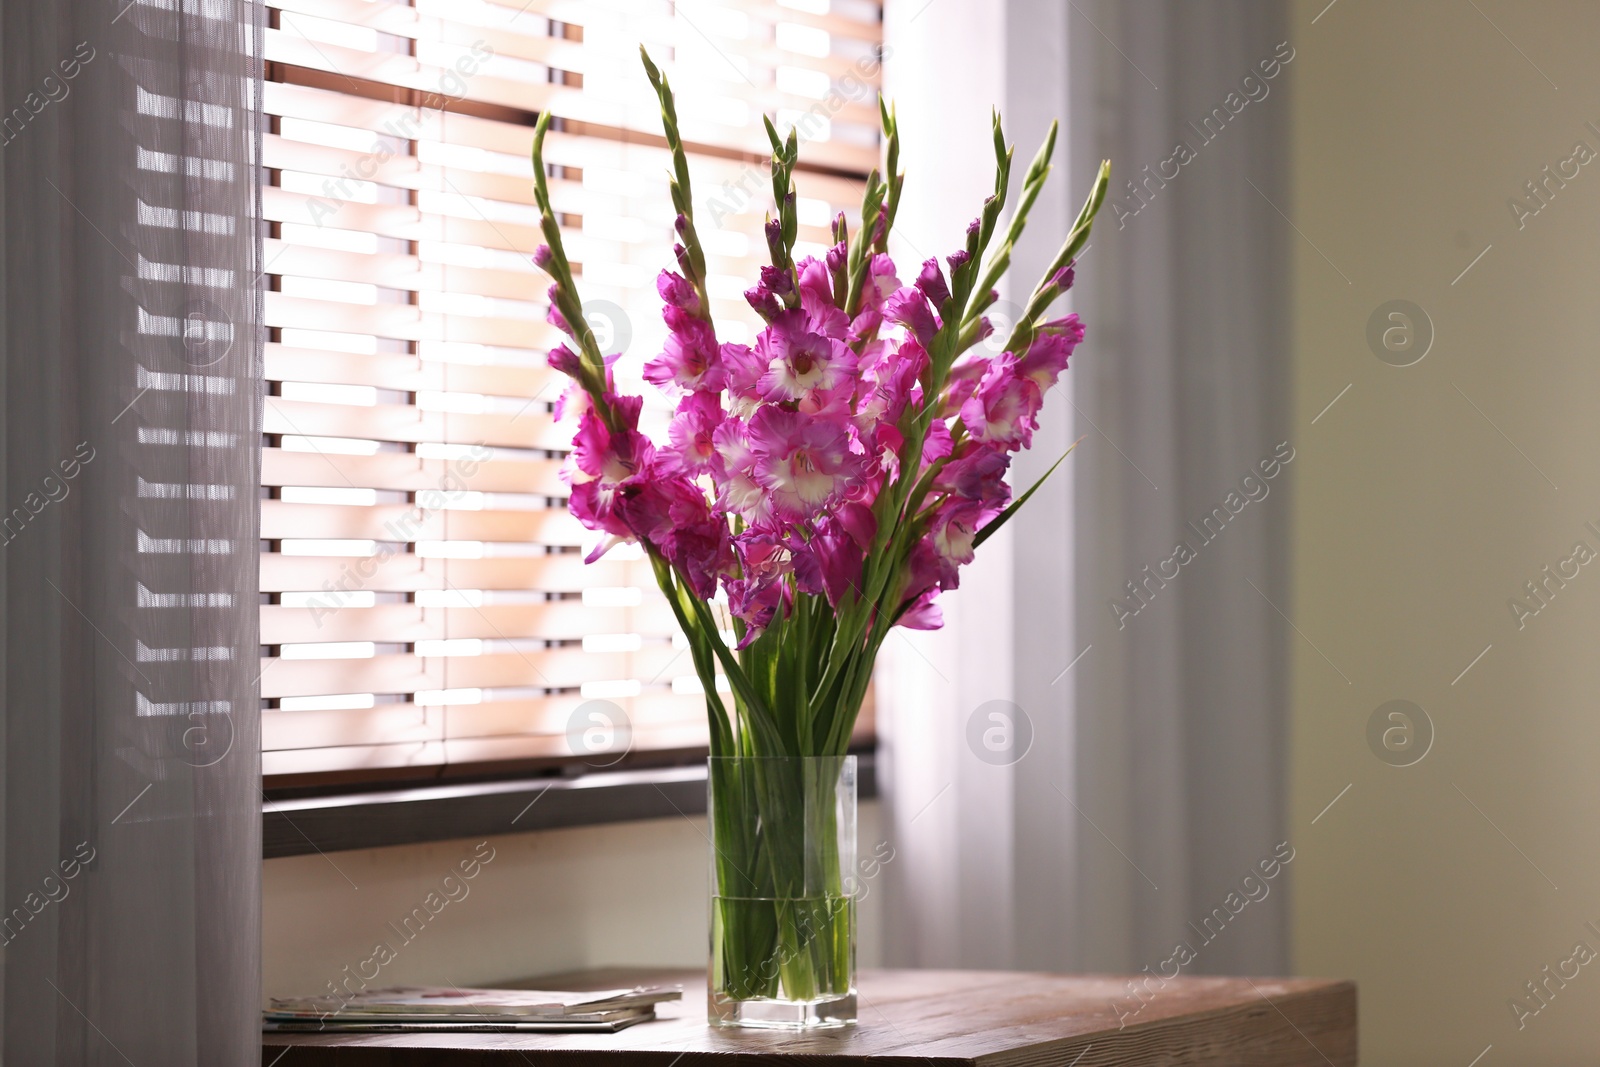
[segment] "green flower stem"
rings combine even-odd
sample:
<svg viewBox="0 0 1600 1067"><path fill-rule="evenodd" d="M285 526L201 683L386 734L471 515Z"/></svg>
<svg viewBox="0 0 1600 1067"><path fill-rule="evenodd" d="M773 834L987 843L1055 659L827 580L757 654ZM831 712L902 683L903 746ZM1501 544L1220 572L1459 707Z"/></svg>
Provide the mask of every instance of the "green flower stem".
<svg viewBox="0 0 1600 1067"><path fill-rule="evenodd" d="M1104 199L1109 182L1110 161L1102 161L1092 189L1070 233L1035 289L1028 303L1007 340L1004 351L1025 352L1032 341L1038 323L1049 306L1062 291L1055 283L1056 277L1062 269L1072 262L1087 243L1095 216Z"/></svg>
<svg viewBox="0 0 1600 1067"><path fill-rule="evenodd" d="M875 237L874 248L877 253L886 253L889 233L892 229L898 211L905 174L898 170L899 158L899 139L896 110L879 94L879 101L882 125L886 146L886 162L884 170L887 180L883 204L884 223L881 234Z"/></svg>
<svg viewBox="0 0 1600 1067"><path fill-rule="evenodd" d="M673 159L673 176L670 189L675 210L684 221L680 236L685 249L685 272L699 299L699 315L707 321L711 320L709 296L707 291L705 257L694 225L691 185L686 155L678 128L674 96L666 77L651 60L646 49L641 44L640 55L648 78L660 101L664 132Z"/></svg>
<svg viewBox="0 0 1600 1067"><path fill-rule="evenodd" d="M1009 266L1013 248L1023 233L1028 215L1051 171L1051 160L1058 133L1058 123L1053 121L1041 146L1024 177L1022 194L1003 243L991 259L981 281L974 289L973 298L963 319L964 330L970 325L975 329L977 319L989 304L988 298Z"/></svg>
<svg viewBox="0 0 1600 1067"><path fill-rule="evenodd" d="M850 990L854 903L845 895L844 867L839 848L836 795L844 758L713 760L711 770L714 830L717 835L718 883L713 908L713 985L734 998L775 997L805 1001ZM724 870L739 878L739 869L748 877L725 881Z"/></svg>

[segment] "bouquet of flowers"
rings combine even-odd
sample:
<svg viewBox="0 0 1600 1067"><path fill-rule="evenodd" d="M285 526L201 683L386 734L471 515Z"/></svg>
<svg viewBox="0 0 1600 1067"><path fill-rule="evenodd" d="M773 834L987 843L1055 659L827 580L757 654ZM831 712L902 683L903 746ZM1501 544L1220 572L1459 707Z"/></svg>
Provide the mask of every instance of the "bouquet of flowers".
<svg viewBox="0 0 1600 1067"><path fill-rule="evenodd" d="M1039 485L1015 497L1005 478L1013 453L1029 447L1043 401L1085 332L1077 316L1045 317L1068 287L1108 182L1105 162L1077 221L995 354L974 347L994 332L986 315L1049 170L1055 125L1024 176L1016 209L1002 227L1013 156L994 117L995 185L960 248L941 261L930 257L906 283L886 250L903 188L895 112L880 101L888 167L868 177L859 225L852 234L843 212L832 223L833 244L824 257L795 259L797 138L768 124L774 209L764 226L770 261L744 297L765 324L751 345L718 342L707 292L705 258L696 232L689 174L670 85L646 53L643 64L659 101L672 162L676 267L658 275L668 339L643 375L677 402L665 441L653 441L637 429L643 398L618 393L608 356L588 328L548 193L541 149L551 116L542 115L533 137L533 168L544 239L534 261L551 275L549 320L571 339L549 351L549 365L573 379L556 412L578 421L569 462L570 510L587 527L605 535L590 561L620 542L640 544L687 640L709 713L717 882L761 881L744 896L768 901L763 913L714 910L724 991L736 998L784 996L803 1001L848 985L849 911L822 900L845 895L839 857L807 853L830 834L833 800L802 802L801 772L780 773L777 761L844 758L879 648L892 627L938 628L938 596L958 586L960 569ZM814 900L773 912L771 899Z"/></svg>

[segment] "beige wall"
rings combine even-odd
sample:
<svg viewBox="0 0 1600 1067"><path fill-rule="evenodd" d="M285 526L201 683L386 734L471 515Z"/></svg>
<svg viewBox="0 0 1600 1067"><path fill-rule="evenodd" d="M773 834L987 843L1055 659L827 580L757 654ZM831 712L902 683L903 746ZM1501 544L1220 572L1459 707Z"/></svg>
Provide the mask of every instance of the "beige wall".
<svg viewBox="0 0 1600 1067"><path fill-rule="evenodd" d="M264 996L321 994L328 983L372 957L378 941L401 946L392 961L381 967L379 984L485 984L571 969L625 964L702 967L706 958L707 854L704 817L679 818L268 860L263 875ZM429 922L406 943L387 924L399 924L460 861L473 859L485 839L493 857ZM873 967L880 959L880 886L869 882L859 915L858 963ZM858 816L859 853L869 857L879 837L878 805L865 802Z"/></svg>
<svg viewBox="0 0 1600 1067"><path fill-rule="evenodd" d="M1363 1064L1466 1065L1492 1044L1481 1066L1590 1063L1600 1045L1600 960L1584 968L1520 1029L1507 1001L1583 942L1600 952L1600 870L1599 848L1600 565L1585 568L1521 631L1507 601L1581 540L1600 551L1600 467L1600 372L1595 333L1600 272L1600 161L1588 165L1520 232L1506 201L1582 141L1600 153L1600 63L1600 5L1502 0L1396 3L1306 0L1295 8L1294 166L1295 282L1295 583L1291 615L1304 636L1293 645L1293 814L1296 970L1360 980ZM1437 329L1431 352L1417 365L1398 369L1377 360L1363 337L1369 314L1395 297L1420 303ZM1389 767L1370 752L1364 726L1379 704L1398 697L1421 705L1437 732L1431 751L1415 766ZM1311 421L1348 384L1352 388L1312 426ZM1348 783L1350 792L1311 824Z"/></svg>

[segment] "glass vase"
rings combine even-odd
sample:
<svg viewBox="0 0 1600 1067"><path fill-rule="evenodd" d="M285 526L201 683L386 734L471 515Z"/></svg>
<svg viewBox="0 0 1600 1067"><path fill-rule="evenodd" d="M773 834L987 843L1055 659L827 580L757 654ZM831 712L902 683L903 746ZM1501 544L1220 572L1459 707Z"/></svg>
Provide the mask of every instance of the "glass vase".
<svg viewBox="0 0 1600 1067"><path fill-rule="evenodd" d="M855 959L856 761L854 756L788 757L715 757L708 761L708 803L711 849L711 896L708 1019L715 1026L802 1029L850 1025L856 1020Z"/></svg>

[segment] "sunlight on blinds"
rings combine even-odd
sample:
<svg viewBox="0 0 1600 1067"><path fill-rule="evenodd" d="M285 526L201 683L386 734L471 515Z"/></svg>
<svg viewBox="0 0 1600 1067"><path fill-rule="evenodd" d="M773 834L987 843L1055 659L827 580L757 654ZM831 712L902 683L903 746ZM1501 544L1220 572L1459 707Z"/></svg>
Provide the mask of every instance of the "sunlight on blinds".
<svg viewBox="0 0 1600 1067"><path fill-rule="evenodd" d="M601 345L624 354L617 377L634 391L665 336L653 280L672 260L668 165L656 104L637 59L641 42L663 63L677 90L720 339L749 342L758 322L742 298L766 252L761 226L770 203L762 114L799 131L803 164L796 176L802 228L797 253L821 254L834 212L857 213L862 179L876 164L881 12L876 0L414 0L268 0L265 166L266 371L261 552L264 771L272 784L486 772L544 763L688 752L705 747L704 714L689 657L640 554L615 550L594 566L581 563L594 537L567 514L560 471L572 430L550 414L561 387L542 355L557 337L544 320L546 278L530 264L538 240L528 156L533 122L546 109L557 118L547 145L552 193ZM586 708L632 725L595 739ZM669 409L663 399L644 426L659 434Z"/></svg>

